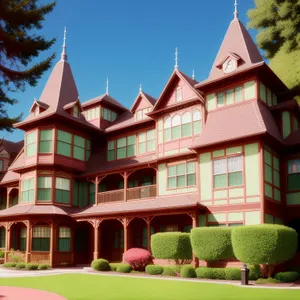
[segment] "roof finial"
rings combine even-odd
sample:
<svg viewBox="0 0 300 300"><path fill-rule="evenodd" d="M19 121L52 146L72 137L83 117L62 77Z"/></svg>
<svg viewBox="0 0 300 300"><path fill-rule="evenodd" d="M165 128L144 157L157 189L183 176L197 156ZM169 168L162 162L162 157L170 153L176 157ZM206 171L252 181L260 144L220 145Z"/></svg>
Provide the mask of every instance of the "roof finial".
<svg viewBox="0 0 300 300"><path fill-rule="evenodd" d="M64 35L62 48L61 59L63 61L67 61L66 46L66 36L67 30L66 32L66 27L64 27Z"/></svg>
<svg viewBox="0 0 300 300"><path fill-rule="evenodd" d="M139 92L142 92L142 84L140 84Z"/></svg>
<svg viewBox="0 0 300 300"><path fill-rule="evenodd" d="M175 55L175 66L174 67L176 71L178 68L178 50L176 46Z"/></svg>
<svg viewBox="0 0 300 300"><path fill-rule="evenodd" d="M109 81L107 76L106 85L106 95L109 95Z"/></svg>
<svg viewBox="0 0 300 300"><path fill-rule="evenodd" d="M238 19L238 4L237 0L235 0L234 5L235 8L234 13L234 19Z"/></svg>
<svg viewBox="0 0 300 300"><path fill-rule="evenodd" d="M194 68L192 74L192 79L195 80L195 75Z"/></svg>

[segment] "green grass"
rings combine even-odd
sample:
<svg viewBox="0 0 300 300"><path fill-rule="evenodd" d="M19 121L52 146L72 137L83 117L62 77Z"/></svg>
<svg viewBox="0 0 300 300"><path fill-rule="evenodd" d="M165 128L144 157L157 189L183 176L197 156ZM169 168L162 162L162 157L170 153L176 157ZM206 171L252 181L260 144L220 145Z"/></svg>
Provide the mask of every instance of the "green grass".
<svg viewBox="0 0 300 300"><path fill-rule="evenodd" d="M1 286L13 286L34 288L53 292L61 295L70 300L93 300L97 299L106 300L114 300L118 299L123 300L197 300L254 300L279 300L283 299L296 300L300 300L300 290L279 290L265 289L243 288L236 286L210 283L188 282L170 281L155 279L136 278L124 277L102 276L83 274L64 274L64 275L18 278L1 278Z"/></svg>

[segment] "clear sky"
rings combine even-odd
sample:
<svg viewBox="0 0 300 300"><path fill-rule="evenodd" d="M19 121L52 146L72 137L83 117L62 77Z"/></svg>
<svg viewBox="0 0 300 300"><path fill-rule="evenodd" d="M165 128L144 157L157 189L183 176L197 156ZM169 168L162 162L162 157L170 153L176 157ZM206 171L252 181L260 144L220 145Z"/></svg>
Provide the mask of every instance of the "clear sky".
<svg viewBox="0 0 300 300"><path fill-rule="evenodd" d="M67 51L68 57L82 102L105 93L106 77L109 77L109 91L110 95L129 108L137 95L141 82L144 91L156 98L159 96L174 69L174 57L175 47L178 47L179 57L179 69L191 77L194 68L197 81L201 81L207 77L214 60L230 22L233 18L234 0L185 0L153 0L149 1L141 0L57 0L57 4L53 12L49 14L40 33L48 38L56 37L57 41L48 53L41 54L40 60L54 51L57 55L55 64L60 57L64 26L67 26ZM36 87L28 87L24 93L15 93L14 96L20 103L8 108L9 114L13 116L20 112L24 112L24 116L28 115L34 97L39 98L51 71L50 69L43 76ZM238 0L239 19L246 25L248 21L247 10L254 7L254 0ZM0 132L4 138L16 141L23 139L23 131L16 130L12 133ZM51 0L42 0L41 3L49 3ZM251 35L255 40L255 32L250 31Z"/></svg>

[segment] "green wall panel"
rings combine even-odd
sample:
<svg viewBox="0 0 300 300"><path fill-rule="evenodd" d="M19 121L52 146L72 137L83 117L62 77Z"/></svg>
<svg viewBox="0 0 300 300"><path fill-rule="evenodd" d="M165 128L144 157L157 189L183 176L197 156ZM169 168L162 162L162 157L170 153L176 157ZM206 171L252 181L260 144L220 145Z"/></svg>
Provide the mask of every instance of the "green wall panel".
<svg viewBox="0 0 300 300"><path fill-rule="evenodd" d="M289 205L300 204L300 192L296 193L288 193L287 196L287 204Z"/></svg>
<svg viewBox="0 0 300 300"><path fill-rule="evenodd" d="M290 113L286 111L282 113L283 130L283 136L284 138L288 136L291 132L291 126Z"/></svg>
<svg viewBox="0 0 300 300"><path fill-rule="evenodd" d="M205 153L200 155L200 166L199 164L200 170L200 200L211 200L212 198L212 164L210 158L210 153Z"/></svg>
<svg viewBox="0 0 300 300"><path fill-rule="evenodd" d="M259 154L258 143L254 143L254 144L245 145L244 149L245 153L245 169L246 191L246 195L249 196L255 195L259 195L260 179L259 158Z"/></svg>

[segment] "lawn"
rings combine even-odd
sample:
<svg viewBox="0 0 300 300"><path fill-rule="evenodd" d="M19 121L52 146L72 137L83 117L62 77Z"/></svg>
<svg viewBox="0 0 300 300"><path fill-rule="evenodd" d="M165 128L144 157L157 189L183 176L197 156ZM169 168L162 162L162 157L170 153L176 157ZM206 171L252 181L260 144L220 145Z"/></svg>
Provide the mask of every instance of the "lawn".
<svg viewBox="0 0 300 300"><path fill-rule="evenodd" d="M133 300L201 300L260 300L279 300L283 299L296 300L300 300L300 290L280 290L244 288L228 285L208 283L171 281L153 279L122 277L102 276L83 274L64 274L64 275L18 278L1 278L1 286L14 286L35 288L53 292L61 295L70 300L94 300L99 299L104 300L108 299Z"/></svg>

